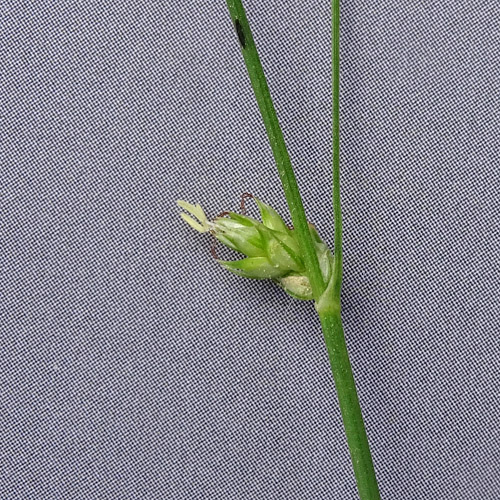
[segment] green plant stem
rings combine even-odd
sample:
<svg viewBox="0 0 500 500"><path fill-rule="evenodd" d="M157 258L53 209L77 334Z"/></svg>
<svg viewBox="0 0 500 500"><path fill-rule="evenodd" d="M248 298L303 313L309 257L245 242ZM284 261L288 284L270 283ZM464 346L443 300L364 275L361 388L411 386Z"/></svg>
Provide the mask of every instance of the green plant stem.
<svg viewBox="0 0 500 500"><path fill-rule="evenodd" d="M339 113L340 47L340 0L332 0L331 4L332 18L332 88L333 114L332 118L333 158L333 203L335 226L335 245L334 250L335 262L333 282L333 295L335 303L339 305L338 310L331 313L319 313L341 410L342 417L357 483L359 493L361 500L380 500L380 495L361 410L352 371L345 340L340 312L340 298L342 279L342 222L340 192L340 160Z"/></svg>
<svg viewBox="0 0 500 500"><path fill-rule="evenodd" d="M340 156L339 123L339 97L340 55L339 51L340 19L340 0L332 0L332 75L333 109L332 131L333 139L333 201L335 228L335 238L334 253L335 259L334 282L334 289L333 291L335 299L340 302L340 297L342 277L342 220L340 196Z"/></svg>
<svg viewBox="0 0 500 500"><path fill-rule="evenodd" d="M312 240L295 176L292 167L251 31L241 0L226 0L237 35L256 99L262 116L283 187L295 229L300 237L301 249L320 319L337 392L349 448L361 500L379 500L380 498L366 433L345 341L340 313L340 294L342 275L342 231L340 201L338 112L339 92L339 58L339 13L338 0L332 0L333 24L333 68L334 130L333 197L335 220L335 270L332 294L320 305L319 300L325 291L325 286Z"/></svg>
<svg viewBox="0 0 500 500"><path fill-rule="evenodd" d="M356 479L360 500L379 500L380 496L366 432L345 340L340 313L339 309L333 312L320 314L320 319L336 388L344 426Z"/></svg>
<svg viewBox="0 0 500 500"><path fill-rule="evenodd" d="M257 50L241 0L226 0L230 15L238 37L241 49L256 98L264 123L289 208L294 228L299 236L300 243L307 274L309 278L314 298L318 300L326 287L320 269L313 241L309 229L297 183L283 136L277 117Z"/></svg>

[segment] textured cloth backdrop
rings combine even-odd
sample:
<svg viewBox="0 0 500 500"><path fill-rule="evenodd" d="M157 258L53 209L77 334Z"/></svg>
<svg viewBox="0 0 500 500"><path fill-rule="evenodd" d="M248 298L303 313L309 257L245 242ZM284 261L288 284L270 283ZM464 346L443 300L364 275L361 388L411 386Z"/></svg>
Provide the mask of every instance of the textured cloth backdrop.
<svg viewBox="0 0 500 500"><path fill-rule="evenodd" d="M242 280L220 269L209 255L209 240L192 231L179 219L176 198L202 203L210 214L237 208L241 192L252 192L287 214L284 197L224 1L8 1L0 6L0 298L0 498L8 500L223 499L356 499L356 490L326 352L312 304L293 301L271 283ZM500 9L498 0L380 1L351 0L342 2L341 55L341 99L342 197L345 222L343 308L346 336L384 500L500 499L498 394L500 262ZM246 0L247 9L311 221L329 243L333 243L331 200L330 2Z"/></svg>

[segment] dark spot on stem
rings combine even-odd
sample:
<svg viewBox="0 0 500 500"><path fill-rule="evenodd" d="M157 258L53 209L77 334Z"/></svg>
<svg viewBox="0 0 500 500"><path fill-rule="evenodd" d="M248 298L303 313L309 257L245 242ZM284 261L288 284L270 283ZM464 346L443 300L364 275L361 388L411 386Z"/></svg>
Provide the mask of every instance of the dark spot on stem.
<svg viewBox="0 0 500 500"><path fill-rule="evenodd" d="M237 18L235 21L235 27L236 31L239 41L240 44L243 49L246 47L246 41L242 24L241 23Z"/></svg>

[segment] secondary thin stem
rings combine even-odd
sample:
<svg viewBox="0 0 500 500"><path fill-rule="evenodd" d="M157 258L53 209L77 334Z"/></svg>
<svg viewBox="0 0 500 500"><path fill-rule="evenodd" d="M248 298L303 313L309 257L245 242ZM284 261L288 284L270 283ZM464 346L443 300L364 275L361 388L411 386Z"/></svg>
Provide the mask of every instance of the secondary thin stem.
<svg viewBox="0 0 500 500"><path fill-rule="evenodd" d="M339 306L337 312L320 314L320 318L336 387L349 448L361 500L380 500L380 495L366 432L345 340ZM332 129L333 143L333 202L335 226L335 245L334 252L335 258L333 292L335 302L340 305L340 298L342 279L342 222L340 192L340 150L339 127L339 114L340 38L340 0L332 0L331 6L332 16L332 61L333 125Z"/></svg>
<svg viewBox="0 0 500 500"><path fill-rule="evenodd" d="M340 65L339 41L340 29L340 9L339 0L332 0L332 80L333 102L333 176L333 202L335 226L335 242L334 251L335 259L334 282L334 295L336 300L340 301L340 297L342 277L342 221L340 195L340 162L339 117L339 79L340 73L339 69Z"/></svg>

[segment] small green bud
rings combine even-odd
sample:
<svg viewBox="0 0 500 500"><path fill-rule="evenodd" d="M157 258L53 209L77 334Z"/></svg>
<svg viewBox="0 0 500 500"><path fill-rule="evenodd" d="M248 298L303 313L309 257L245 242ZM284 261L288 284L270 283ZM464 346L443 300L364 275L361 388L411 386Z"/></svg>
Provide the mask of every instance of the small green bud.
<svg viewBox="0 0 500 500"><path fill-rule="evenodd" d="M288 230L288 228L282 219L276 211L270 206L264 203L255 197L254 199L256 202L260 212L263 224L267 227L272 230L286 233Z"/></svg>
<svg viewBox="0 0 500 500"><path fill-rule="evenodd" d="M240 223L231 218L225 218L221 217L214 221L213 231L216 238L224 244L230 243L229 247L241 253L250 257L262 257L266 256L265 248L265 244L259 231L255 226L247 226Z"/></svg>
<svg viewBox="0 0 500 500"><path fill-rule="evenodd" d="M287 234L271 230L261 224L260 223L257 227L266 246L266 254L271 262L276 265L278 265L291 271L295 271L299 272L303 270L304 266L300 257L299 256L299 252L293 237Z"/></svg>
<svg viewBox="0 0 500 500"><path fill-rule="evenodd" d="M221 265L230 271L240 276L256 279L274 279L284 275L286 272L279 266L271 264L267 258L263 257L250 257L241 260L233 261L225 261L217 260Z"/></svg>

